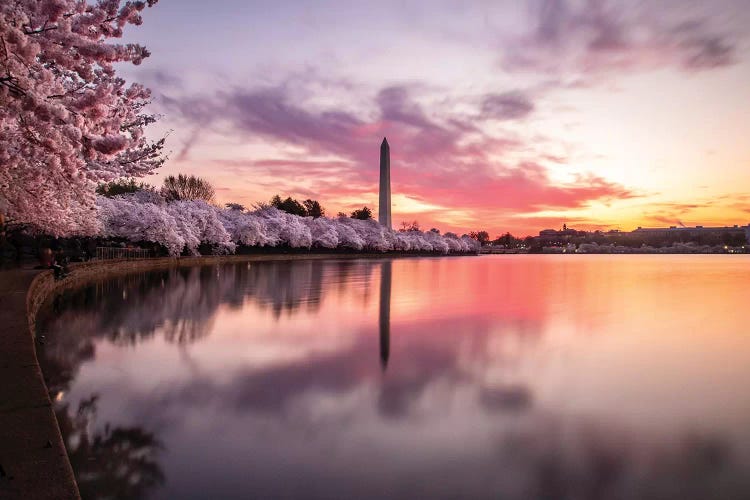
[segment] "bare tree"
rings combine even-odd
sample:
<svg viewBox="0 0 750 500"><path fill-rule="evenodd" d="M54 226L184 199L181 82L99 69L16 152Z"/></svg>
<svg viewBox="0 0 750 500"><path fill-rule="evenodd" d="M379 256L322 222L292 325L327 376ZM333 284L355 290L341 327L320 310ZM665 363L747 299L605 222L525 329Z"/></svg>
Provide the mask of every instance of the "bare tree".
<svg viewBox="0 0 750 500"><path fill-rule="evenodd" d="M180 200L203 200L210 203L214 201L215 192L213 187L208 181L192 175L188 176L180 173L177 177L171 175L165 178L161 192L165 199L169 201Z"/></svg>
<svg viewBox="0 0 750 500"><path fill-rule="evenodd" d="M413 220L415 221L403 221L401 224L401 228L398 230L401 232L416 231L420 231L420 226L418 220Z"/></svg>

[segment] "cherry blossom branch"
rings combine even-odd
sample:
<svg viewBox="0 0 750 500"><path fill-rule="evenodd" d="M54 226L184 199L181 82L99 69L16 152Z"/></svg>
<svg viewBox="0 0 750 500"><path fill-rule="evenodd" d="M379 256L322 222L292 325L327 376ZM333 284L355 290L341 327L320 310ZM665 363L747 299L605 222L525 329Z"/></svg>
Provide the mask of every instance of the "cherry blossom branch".
<svg viewBox="0 0 750 500"><path fill-rule="evenodd" d="M47 99L53 99L65 97L74 94L87 86L87 83L84 82L84 83L77 87L63 94L55 94L48 96L47 95Z"/></svg>
<svg viewBox="0 0 750 500"><path fill-rule="evenodd" d="M5 77L0 77L0 85L8 87L12 95L18 97L25 96L26 94L25 90L16 83L16 79L10 76Z"/></svg>

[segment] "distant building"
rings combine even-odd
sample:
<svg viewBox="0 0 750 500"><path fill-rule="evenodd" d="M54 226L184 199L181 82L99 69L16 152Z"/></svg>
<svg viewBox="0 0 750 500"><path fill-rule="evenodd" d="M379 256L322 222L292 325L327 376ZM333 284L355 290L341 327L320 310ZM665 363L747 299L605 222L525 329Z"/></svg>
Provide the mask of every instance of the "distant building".
<svg viewBox="0 0 750 500"><path fill-rule="evenodd" d="M539 232L539 237L544 238L553 238L571 236L575 236L586 233L583 231L578 231L572 228L568 228L566 224L564 224L562 230L549 229L545 229Z"/></svg>
<svg viewBox="0 0 750 500"><path fill-rule="evenodd" d="M750 224L746 226L733 225L733 226L714 227L694 226L696 227L676 226L671 226L668 228L647 228L639 227L635 230L630 234L641 236L666 237L674 236L691 238L698 237L702 235L719 235L744 236L749 243L750 241Z"/></svg>

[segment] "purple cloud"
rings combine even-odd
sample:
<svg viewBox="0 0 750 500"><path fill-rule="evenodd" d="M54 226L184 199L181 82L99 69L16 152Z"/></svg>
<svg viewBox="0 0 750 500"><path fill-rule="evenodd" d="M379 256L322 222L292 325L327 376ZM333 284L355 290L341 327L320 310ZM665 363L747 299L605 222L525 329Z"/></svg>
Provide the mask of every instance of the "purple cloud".
<svg viewBox="0 0 750 500"><path fill-rule="evenodd" d="M506 69L558 73L572 72L600 76L611 70L639 71L671 66L687 71L705 70L730 65L736 62L737 41L730 34L710 23L707 17L677 19L682 9L668 10L659 4L648 3L638 7L598 0L576 3L565 0L544 0L532 3L532 22L527 34L507 46L503 64Z"/></svg>
<svg viewBox="0 0 750 500"><path fill-rule="evenodd" d="M489 94L483 97L481 103L481 115L483 118L499 120L511 120L523 118L531 114L534 109L534 105L527 95L521 92L516 91L499 94Z"/></svg>
<svg viewBox="0 0 750 500"><path fill-rule="evenodd" d="M582 176L572 185L560 185L551 180L543 164L546 154L540 153L538 162L516 162L506 165L500 160L510 152L534 150L535 144L522 144L518 140L488 135L461 114L444 119L430 113L413 98L408 86L391 86L381 89L371 97L376 113L362 116L343 110L313 109L291 93L288 85L256 89L234 89L203 98L172 99L167 102L171 110L193 125L213 126L242 138L263 137L271 144L300 146L304 152L277 158L270 156L238 161L217 160L212 163L240 174L252 171L257 182L276 183L276 189L292 194L326 198L366 199L377 187L377 146L384 135L392 143L393 187L395 191L428 204L466 210L476 213L488 211L521 212L552 208L578 208L593 200L635 197L630 190L595 175ZM484 95L474 116L484 119L519 119L533 112L534 104L523 92Z"/></svg>

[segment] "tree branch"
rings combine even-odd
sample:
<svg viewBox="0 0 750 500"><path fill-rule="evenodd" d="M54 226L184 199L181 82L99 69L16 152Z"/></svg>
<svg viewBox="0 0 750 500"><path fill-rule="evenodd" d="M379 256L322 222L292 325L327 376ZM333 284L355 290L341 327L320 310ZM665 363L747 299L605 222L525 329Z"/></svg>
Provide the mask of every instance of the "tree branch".
<svg viewBox="0 0 750 500"><path fill-rule="evenodd" d="M50 31L58 29L57 25L54 26L48 27L43 27L36 30L29 30L26 25L25 27L24 25L24 33L27 35L33 35L43 33L47 31Z"/></svg>
<svg viewBox="0 0 750 500"><path fill-rule="evenodd" d="M84 83L77 87L63 94L56 94L48 96L47 95L47 99L51 99L60 98L70 95L71 95L77 92L83 88L88 84L84 82Z"/></svg>
<svg viewBox="0 0 750 500"><path fill-rule="evenodd" d="M11 94L15 95L17 97L26 96L26 91L15 82L16 79L10 76L6 77L0 77L0 84L9 88Z"/></svg>

